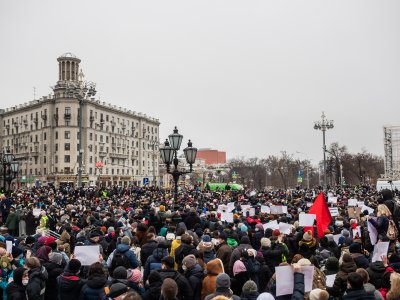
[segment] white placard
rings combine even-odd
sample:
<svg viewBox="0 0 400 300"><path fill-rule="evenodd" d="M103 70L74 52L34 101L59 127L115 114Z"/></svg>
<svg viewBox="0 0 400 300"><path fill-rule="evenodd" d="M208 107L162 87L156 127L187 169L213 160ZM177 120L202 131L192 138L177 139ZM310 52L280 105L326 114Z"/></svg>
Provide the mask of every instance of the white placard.
<svg viewBox="0 0 400 300"><path fill-rule="evenodd" d="M278 205L280 206L272 206L270 207L271 213L272 214L287 214L287 206L282 206Z"/></svg>
<svg viewBox="0 0 400 300"><path fill-rule="evenodd" d="M82 266L89 266L94 263L98 262L100 253L99 245L94 245L96 246L76 246L74 252L75 258L79 260L80 261Z"/></svg>
<svg viewBox="0 0 400 300"><path fill-rule="evenodd" d="M13 242L11 241L6 240L6 252L8 253L12 253L12 246Z"/></svg>
<svg viewBox="0 0 400 300"><path fill-rule="evenodd" d="M373 245L375 245L378 239L378 235L377 230L372 224L371 222L367 222L367 226L371 243ZM375 220L378 218L374 217L374 218L369 217L369 219L373 219Z"/></svg>
<svg viewBox="0 0 400 300"><path fill-rule="evenodd" d="M334 275L327 275L326 278L326 286L329 287L333 287L334 282L336 277L336 274L332 274Z"/></svg>
<svg viewBox="0 0 400 300"><path fill-rule="evenodd" d="M242 211L242 215L246 217L247 215L247 213L249 213L248 216L254 216L255 214L255 208L248 207L250 208L247 208Z"/></svg>
<svg viewBox="0 0 400 300"><path fill-rule="evenodd" d="M341 234L337 234L333 236L333 238L336 244L339 245L339 240L342 235Z"/></svg>
<svg viewBox="0 0 400 300"><path fill-rule="evenodd" d="M219 205L217 211L219 213L227 212L228 208L227 205Z"/></svg>
<svg viewBox="0 0 400 300"><path fill-rule="evenodd" d="M270 223L263 224L264 230L264 231L269 228L273 230L278 229L279 229L279 225L277 221L278 220L274 220L272 221L268 222Z"/></svg>
<svg viewBox="0 0 400 300"><path fill-rule="evenodd" d="M287 206L282 206L282 213L287 214L288 212Z"/></svg>
<svg viewBox="0 0 400 300"><path fill-rule="evenodd" d="M389 242L380 242L375 244L373 253L372 262L378 261L382 261L381 256L383 255L387 256L389 244Z"/></svg>
<svg viewBox="0 0 400 300"><path fill-rule="evenodd" d="M289 235L292 231L292 225L287 223L280 222L279 225L279 231L284 234Z"/></svg>
<svg viewBox="0 0 400 300"><path fill-rule="evenodd" d="M361 238L361 230L360 226L357 226L356 229L352 229L352 237L353 239L356 238L356 237L358 233L358 237Z"/></svg>
<svg viewBox="0 0 400 300"><path fill-rule="evenodd" d="M41 212L41 209L33 209L33 215L36 217L40 216Z"/></svg>
<svg viewBox="0 0 400 300"><path fill-rule="evenodd" d="M229 223L233 223L233 213L229 212L222 212L221 215L221 221L225 221Z"/></svg>
<svg viewBox="0 0 400 300"><path fill-rule="evenodd" d="M270 207L266 205L262 205L261 208L261 213L266 213L270 214L271 212Z"/></svg>
<svg viewBox="0 0 400 300"><path fill-rule="evenodd" d="M293 270L291 266L281 266L275 268L276 276L276 296L289 295L293 293L294 283L294 275ZM301 271L304 275L305 292L308 292L312 290L312 284L314 272L314 266L302 266Z"/></svg>
<svg viewBox="0 0 400 300"><path fill-rule="evenodd" d="M357 206L359 207L363 207L364 205L364 201L357 201Z"/></svg>
<svg viewBox="0 0 400 300"><path fill-rule="evenodd" d="M316 220L316 215L314 214L309 214L301 213L303 214L299 214L299 226L305 227L306 226L313 226L314 224L315 218Z"/></svg>
<svg viewBox="0 0 400 300"><path fill-rule="evenodd" d="M357 206L357 199L348 199L348 206Z"/></svg>
<svg viewBox="0 0 400 300"><path fill-rule="evenodd" d="M336 207L329 207L329 210L332 217L335 217L339 215L338 208Z"/></svg>
<svg viewBox="0 0 400 300"><path fill-rule="evenodd" d="M311 202L307 202L306 205L307 207L311 207L313 203Z"/></svg>
<svg viewBox="0 0 400 300"><path fill-rule="evenodd" d="M330 203L337 204L337 197L328 197L328 202Z"/></svg>
<svg viewBox="0 0 400 300"><path fill-rule="evenodd" d="M227 202L227 212L232 212L235 208L235 204L233 202L229 202L228 204Z"/></svg>
<svg viewBox="0 0 400 300"><path fill-rule="evenodd" d="M361 209L361 212L364 212L366 209L368 212L368 214L372 214L374 213L374 209L368 206L364 205L363 205Z"/></svg>

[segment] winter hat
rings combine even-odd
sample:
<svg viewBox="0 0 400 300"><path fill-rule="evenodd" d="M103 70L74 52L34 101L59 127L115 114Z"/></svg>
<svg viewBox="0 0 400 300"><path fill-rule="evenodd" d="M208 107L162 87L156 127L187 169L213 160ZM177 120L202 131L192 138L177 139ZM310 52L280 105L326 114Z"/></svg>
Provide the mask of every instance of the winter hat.
<svg viewBox="0 0 400 300"><path fill-rule="evenodd" d="M105 226L101 226L103 227L100 227L101 231L105 234L107 233L107 228Z"/></svg>
<svg viewBox="0 0 400 300"><path fill-rule="evenodd" d="M265 237L261 238L261 246L264 247L270 247L271 245L271 240L268 238Z"/></svg>
<svg viewBox="0 0 400 300"><path fill-rule="evenodd" d="M197 262L196 257L192 254L185 256L182 262L182 264L186 266L189 269L195 266Z"/></svg>
<svg viewBox="0 0 400 300"><path fill-rule="evenodd" d="M240 228L241 232L247 232L248 229L246 225L242 224Z"/></svg>
<svg viewBox="0 0 400 300"><path fill-rule="evenodd" d="M12 247L12 254L13 258L16 258L22 254L23 254L23 252L20 248L16 247Z"/></svg>
<svg viewBox="0 0 400 300"><path fill-rule="evenodd" d="M329 243L330 242L334 242L334 238L333 234L327 234L325 235Z"/></svg>
<svg viewBox="0 0 400 300"><path fill-rule="evenodd" d="M311 266L312 264L310 260L305 258L303 258L299 260L298 263L300 266Z"/></svg>
<svg viewBox="0 0 400 300"><path fill-rule="evenodd" d="M81 267L81 262L79 260L75 259L71 259L68 264L67 267L67 268L70 272L75 274L79 272Z"/></svg>
<svg viewBox="0 0 400 300"><path fill-rule="evenodd" d="M327 228L323 231L324 235L331 234L331 231Z"/></svg>
<svg viewBox="0 0 400 300"><path fill-rule="evenodd" d="M227 234L225 232L221 232L219 235L219 238L222 240L226 241L227 239Z"/></svg>
<svg viewBox="0 0 400 300"><path fill-rule="evenodd" d="M159 210L161 212L165 212L165 206L164 205L160 205Z"/></svg>
<svg viewBox="0 0 400 300"><path fill-rule="evenodd" d="M242 291L245 292L256 292L258 289L257 285L254 281L250 280L248 280L248 282L247 280L243 286Z"/></svg>
<svg viewBox="0 0 400 300"><path fill-rule="evenodd" d="M203 235L202 240L202 241L206 243L210 243L211 241L211 237L208 235Z"/></svg>
<svg viewBox="0 0 400 300"><path fill-rule="evenodd" d="M13 281L19 285L22 285L22 280L24 272L28 270L22 267L19 268L15 269L13 275Z"/></svg>
<svg viewBox="0 0 400 300"><path fill-rule="evenodd" d="M327 291L317 288L318 289L314 289L310 292L309 297L310 300L327 300L329 299L329 295Z"/></svg>
<svg viewBox="0 0 400 300"><path fill-rule="evenodd" d="M127 270L127 277L128 281L134 282L135 283L139 283L141 281L142 275L141 271L138 269L134 269L132 270Z"/></svg>
<svg viewBox="0 0 400 300"><path fill-rule="evenodd" d="M241 241L240 239L240 244L250 244L250 240L248 236L242 236Z"/></svg>
<svg viewBox="0 0 400 300"><path fill-rule="evenodd" d="M354 262L354 261L351 255L347 253L345 253L342 257L342 261L345 262Z"/></svg>
<svg viewBox="0 0 400 300"><path fill-rule="evenodd" d="M247 270L244 264L241 260L238 260L234 263L233 268L233 272L234 276L235 276L240 273L242 272L246 272Z"/></svg>
<svg viewBox="0 0 400 300"><path fill-rule="evenodd" d="M107 229L107 233L109 234L113 232L115 232L115 228L112 226L111 226Z"/></svg>
<svg viewBox="0 0 400 300"><path fill-rule="evenodd" d="M226 273L222 273L218 275L216 279L216 288L230 288L230 277Z"/></svg>
<svg viewBox="0 0 400 300"><path fill-rule="evenodd" d="M125 284L121 283L116 283L112 285L111 285L109 294L107 295L111 298L115 298L121 295L122 295L128 291L128 287Z"/></svg>
<svg viewBox="0 0 400 300"><path fill-rule="evenodd" d="M34 244L35 242L35 238L31 236L27 236L25 240L25 244L29 245L30 244Z"/></svg>
<svg viewBox="0 0 400 300"><path fill-rule="evenodd" d="M131 244L131 240L128 236L124 236L121 240L121 243L129 246Z"/></svg>
<svg viewBox="0 0 400 300"><path fill-rule="evenodd" d="M349 247L350 254L351 253L361 253L361 245L358 243L352 243Z"/></svg>
<svg viewBox="0 0 400 300"><path fill-rule="evenodd" d="M174 240L175 238L175 234L173 233L167 233L166 235L166 239L170 241Z"/></svg>
<svg viewBox="0 0 400 300"><path fill-rule="evenodd" d="M281 233L280 233L279 229L275 229L274 231L273 229L272 235L277 237L280 236Z"/></svg>
<svg viewBox="0 0 400 300"><path fill-rule="evenodd" d="M312 235L312 231L310 230L309 230L303 234L303 240L307 241L308 242L312 241L313 237Z"/></svg>
<svg viewBox="0 0 400 300"><path fill-rule="evenodd" d="M61 254L56 252L52 252L50 256L49 255L49 259L50 261L59 265L61 265L62 261L63 258Z"/></svg>
<svg viewBox="0 0 400 300"><path fill-rule="evenodd" d="M149 284L152 284L154 282L161 282L162 280L160 273L157 270L153 270L148 277Z"/></svg>
<svg viewBox="0 0 400 300"><path fill-rule="evenodd" d="M262 232L264 232L264 228L262 224L257 224L256 226L256 230L257 229Z"/></svg>
<svg viewBox="0 0 400 300"><path fill-rule="evenodd" d="M326 270L333 271L339 271L339 260L335 257L329 257L326 262L325 266Z"/></svg>
<svg viewBox="0 0 400 300"><path fill-rule="evenodd" d="M43 244L44 246L45 242L46 244L47 238L46 236L41 236L40 238L39 236L38 242L39 244Z"/></svg>
<svg viewBox="0 0 400 300"><path fill-rule="evenodd" d="M46 240L45 245L49 246L51 243L55 242L55 238L51 236L49 236Z"/></svg>
<svg viewBox="0 0 400 300"><path fill-rule="evenodd" d="M128 277L127 269L126 268L122 266L118 266L118 267L114 269L112 278L113 277L115 279L127 279Z"/></svg>
<svg viewBox="0 0 400 300"><path fill-rule="evenodd" d="M265 293L261 293L257 298L257 300L275 300L275 298L270 293L264 292Z"/></svg>
<svg viewBox="0 0 400 300"><path fill-rule="evenodd" d="M349 237L350 236L350 232L346 229L343 229L341 233L344 237Z"/></svg>

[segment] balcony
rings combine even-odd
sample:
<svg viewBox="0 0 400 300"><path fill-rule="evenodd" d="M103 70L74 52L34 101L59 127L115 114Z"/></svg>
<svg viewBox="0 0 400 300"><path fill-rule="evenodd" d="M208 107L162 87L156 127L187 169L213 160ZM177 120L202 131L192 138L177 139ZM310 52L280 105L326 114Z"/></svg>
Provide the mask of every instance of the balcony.
<svg viewBox="0 0 400 300"><path fill-rule="evenodd" d="M31 156L36 157L40 156L39 155L39 151L38 150L35 150L31 151Z"/></svg>
<svg viewBox="0 0 400 300"><path fill-rule="evenodd" d="M107 154L107 152L103 151L99 151L99 156L101 157L105 157Z"/></svg>
<svg viewBox="0 0 400 300"><path fill-rule="evenodd" d="M128 159L128 154L116 153L110 153L110 158L124 159Z"/></svg>
<svg viewBox="0 0 400 300"><path fill-rule="evenodd" d="M64 119L66 119L70 120L71 118L71 113L65 113L64 115Z"/></svg>

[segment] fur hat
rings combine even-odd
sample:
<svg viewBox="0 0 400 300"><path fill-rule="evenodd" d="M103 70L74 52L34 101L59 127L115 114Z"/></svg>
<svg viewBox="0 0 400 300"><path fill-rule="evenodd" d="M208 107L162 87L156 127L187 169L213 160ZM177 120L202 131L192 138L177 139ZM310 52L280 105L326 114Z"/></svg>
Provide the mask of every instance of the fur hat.
<svg viewBox="0 0 400 300"><path fill-rule="evenodd" d="M307 241L308 242L312 241L313 237L312 232L313 231L309 230L303 234L303 240Z"/></svg>
<svg viewBox="0 0 400 300"><path fill-rule="evenodd" d="M245 292L257 292L258 288L256 283L254 281L250 280L246 281L242 288L242 291Z"/></svg>
<svg viewBox="0 0 400 300"><path fill-rule="evenodd" d="M268 238L265 237L261 238L261 246L264 247L270 247L271 245L271 240Z"/></svg>

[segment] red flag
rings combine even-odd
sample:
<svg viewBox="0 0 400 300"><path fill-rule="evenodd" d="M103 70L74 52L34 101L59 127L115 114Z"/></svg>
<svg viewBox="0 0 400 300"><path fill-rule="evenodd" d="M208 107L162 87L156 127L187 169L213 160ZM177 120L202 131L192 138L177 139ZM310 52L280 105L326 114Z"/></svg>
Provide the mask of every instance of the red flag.
<svg viewBox="0 0 400 300"><path fill-rule="evenodd" d="M318 234L318 238L322 238L324 235L324 230L328 228L328 226L332 221L333 220L324 196L322 192L317 196L315 200L308 213L311 214L315 214L316 216L316 223ZM311 226L306 228L304 228L305 233L308 230L312 230Z"/></svg>

